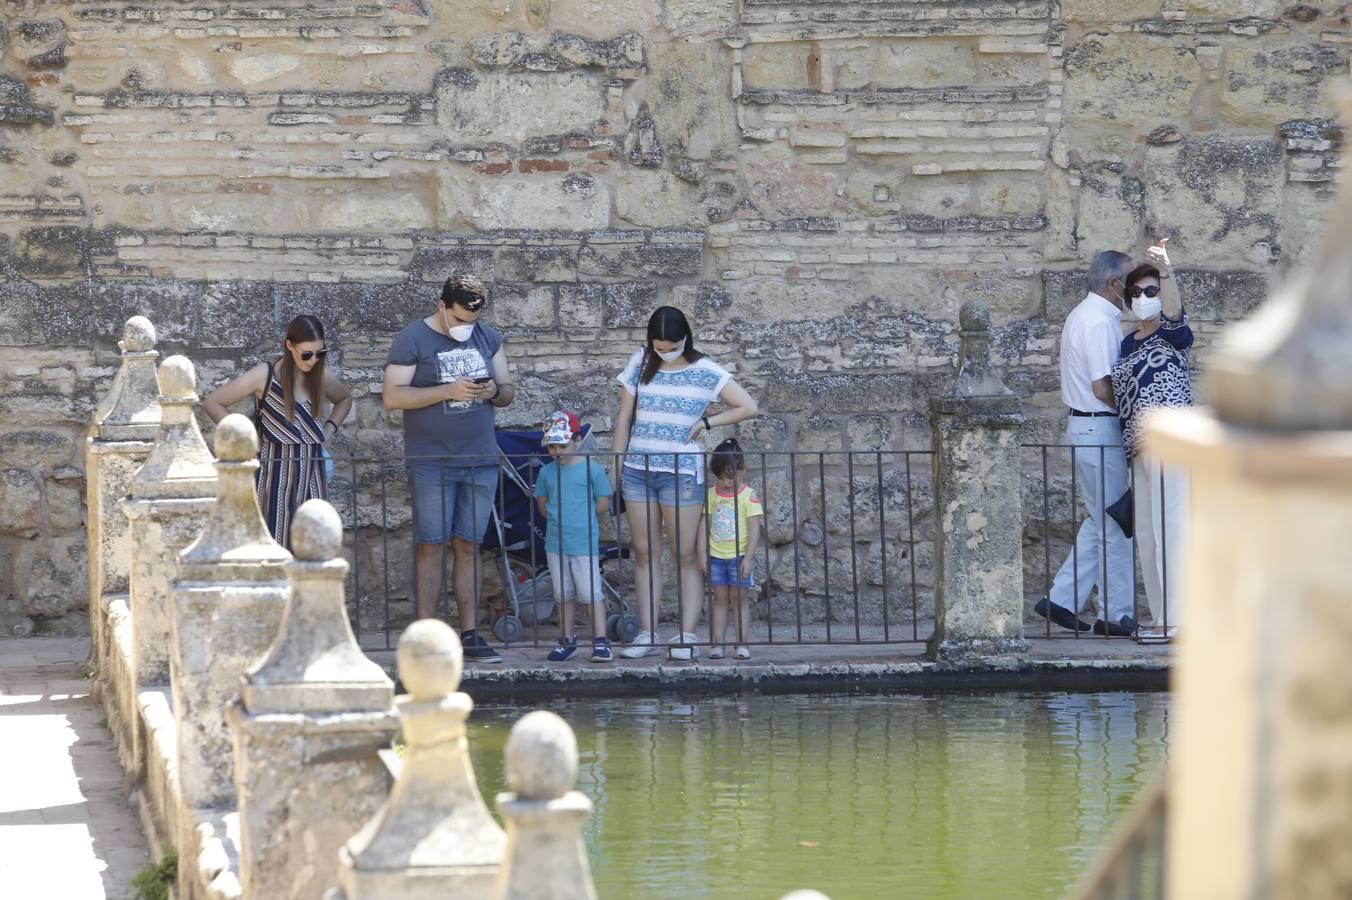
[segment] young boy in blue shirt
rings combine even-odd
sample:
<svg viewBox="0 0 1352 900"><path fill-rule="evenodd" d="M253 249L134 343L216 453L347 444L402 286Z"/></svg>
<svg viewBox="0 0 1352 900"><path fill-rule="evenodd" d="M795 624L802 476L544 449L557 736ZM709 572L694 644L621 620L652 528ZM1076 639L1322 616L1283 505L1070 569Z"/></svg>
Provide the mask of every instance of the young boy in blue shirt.
<svg viewBox="0 0 1352 900"><path fill-rule="evenodd" d="M548 655L548 661L561 662L571 657L577 650L577 639L574 631L575 599L580 598L591 604L591 620L593 635L591 662L610 662L614 657L606 635L606 618L600 570L598 516L606 511L612 490L607 472L596 462L581 455L582 430L578 417L571 411L559 411L550 416L542 442L554 460L542 469L536 481L535 494L540 514L546 521L546 552L555 597L561 604L561 635L556 646Z"/></svg>

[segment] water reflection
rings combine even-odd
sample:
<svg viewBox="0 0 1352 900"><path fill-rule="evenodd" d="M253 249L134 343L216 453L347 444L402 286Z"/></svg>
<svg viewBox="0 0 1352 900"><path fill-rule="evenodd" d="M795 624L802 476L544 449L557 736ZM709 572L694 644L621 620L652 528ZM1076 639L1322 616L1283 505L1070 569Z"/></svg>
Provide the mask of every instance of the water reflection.
<svg viewBox="0 0 1352 900"><path fill-rule="evenodd" d="M568 701L552 706L577 732L581 761L580 787L597 805L585 833L598 890L604 898L632 898L675 892L690 897L776 898L794 887L814 887L834 897L1061 897L1108 838L1113 824L1166 759L1169 699L1166 694L1117 692L1096 694L984 695L789 695ZM502 743L520 708L482 708L474 714L472 753L487 798L501 789Z"/></svg>

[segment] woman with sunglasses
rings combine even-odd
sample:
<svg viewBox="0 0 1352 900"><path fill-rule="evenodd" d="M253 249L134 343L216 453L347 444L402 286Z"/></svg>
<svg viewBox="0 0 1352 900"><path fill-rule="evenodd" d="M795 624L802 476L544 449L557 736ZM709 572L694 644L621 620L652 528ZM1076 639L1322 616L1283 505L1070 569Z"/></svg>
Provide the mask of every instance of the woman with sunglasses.
<svg viewBox="0 0 1352 900"><path fill-rule="evenodd" d="M1137 630L1141 642L1166 642L1174 637L1182 617L1183 599L1180 593L1183 546L1189 502L1189 481L1183 469L1167 468L1143 450L1143 420L1148 409L1192 406L1188 354L1194 341L1165 247L1166 237L1147 251L1148 262L1133 269L1125 278L1125 292L1140 326L1123 338L1120 357L1112 371L1112 382L1117 401L1126 451L1132 467L1134 531L1153 626Z"/></svg>
<svg viewBox="0 0 1352 900"><path fill-rule="evenodd" d="M322 322L312 315L299 315L290 322L285 335L282 355L256 366L208 394L202 406L215 423L227 415L227 408L251 394L255 397L255 420L260 442L260 466L257 477L257 491L260 505L272 536L290 550L291 519L298 507L310 498L326 498L326 442L346 418L352 406L351 392L335 375L326 372L327 349ZM333 404L328 416L324 415L325 401Z"/></svg>

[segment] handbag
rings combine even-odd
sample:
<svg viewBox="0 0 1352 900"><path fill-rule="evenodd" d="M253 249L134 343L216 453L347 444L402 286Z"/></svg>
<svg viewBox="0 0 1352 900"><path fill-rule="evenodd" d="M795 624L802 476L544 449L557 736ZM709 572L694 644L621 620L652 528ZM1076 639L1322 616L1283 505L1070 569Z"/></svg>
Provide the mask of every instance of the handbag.
<svg viewBox="0 0 1352 900"><path fill-rule="evenodd" d="M1134 503L1132 489L1128 488L1118 500L1106 507L1106 512L1119 527L1127 539L1134 538Z"/></svg>

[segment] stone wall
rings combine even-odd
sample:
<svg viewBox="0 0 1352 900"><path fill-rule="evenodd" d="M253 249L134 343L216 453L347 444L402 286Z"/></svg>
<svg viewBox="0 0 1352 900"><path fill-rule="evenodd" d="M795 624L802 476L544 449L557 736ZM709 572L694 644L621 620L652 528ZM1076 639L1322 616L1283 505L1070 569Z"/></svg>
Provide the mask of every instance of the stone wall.
<svg viewBox="0 0 1352 900"><path fill-rule="evenodd" d="M155 321L164 353L188 352L208 388L275 346L283 324L301 310L322 316L357 399L355 442L363 452L398 453L397 425L379 403L380 362L394 330L429 309L438 282L454 270L485 275L523 388L504 423L528 424L562 403L607 428L617 371L653 306L670 301L692 314L704 348L735 368L768 413L745 433L751 446L771 450L914 449L929 445L923 403L951 374L959 303L980 298L992 308L995 360L1032 415L1026 439L1057 439L1057 329L1080 293L1079 270L1097 248L1140 250L1156 232L1169 235L1201 343L1262 299L1274 279L1311 249L1337 167L1324 89L1349 69L1348 5L1334 1L1289 4L1266 0L911 0L634 0L399 0L356 5L230 0L167 2L4 0L0 32L0 529L0 623L8 630L84 628L81 439L90 408L114 371L114 336L131 314Z"/></svg>

